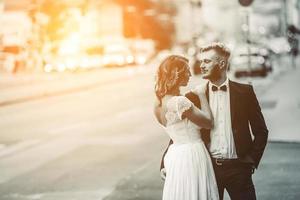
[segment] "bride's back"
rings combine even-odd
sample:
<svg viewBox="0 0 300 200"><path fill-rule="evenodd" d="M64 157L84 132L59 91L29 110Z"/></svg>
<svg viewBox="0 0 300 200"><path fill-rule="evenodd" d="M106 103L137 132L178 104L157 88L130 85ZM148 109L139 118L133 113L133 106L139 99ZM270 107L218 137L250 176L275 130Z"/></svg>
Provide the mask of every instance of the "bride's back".
<svg viewBox="0 0 300 200"><path fill-rule="evenodd" d="M201 140L199 133L199 127L186 118L182 118L182 113L191 107L191 103L186 97L182 96L167 96L162 99L161 107L157 111L157 116L159 116L159 121L163 126L167 133L173 141L175 143L187 143Z"/></svg>

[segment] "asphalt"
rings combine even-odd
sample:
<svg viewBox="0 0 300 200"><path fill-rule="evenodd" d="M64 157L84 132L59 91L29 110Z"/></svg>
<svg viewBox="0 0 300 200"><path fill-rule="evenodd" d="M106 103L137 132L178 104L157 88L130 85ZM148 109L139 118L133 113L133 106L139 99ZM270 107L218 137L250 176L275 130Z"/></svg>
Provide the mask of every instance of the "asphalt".
<svg viewBox="0 0 300 200"><path fill-rule="evenodd" d="M42 73L38 74L3 74L0 77L0 107L22 103L38 99L47 98L53 96L58 96L83 91L116 82L124 81L132 79L134 76L139 75L152 73L154 67L149 67L151 64L144 66L134 66L119 68L105 68L94 70L78 73L47 74Z"/></svg>
<svg viewBox="0 0 300 200"><path fill-rule="evenodd" d="M124 69L102 71L78 75L62 76L52 77L48 78L32 77L24 79L16 79L14 76L11 81L2 76L0 80L0 106L5 106L41 98L75 92L110 83L116 81L125 80L131 77L137 73L149 73L148 69L143 68L139 69L124 68ZM257 193L257 199L268 200L274 199L283 200L295 200L300 199L300 173L298 172L300 168L300 157L298 156L300 152L300 143L284 142L269 142L267 146L265 154L259 167L253 177ZM297 90L299 79L300 69L295 69L297 70L284 72L282 79L281 75L276 77L267 84L271 87L274 82L283 82L275 90L271 90L263 85L263 90L259 93L265 93L262 99L263 108L267 118L267 123L271 125L271 133L276 141L281 139L284 135L293 136L283 139L286 141L292 141L299 138L298 129L299 110L300 94ZM161 199L163 186L163 182L160 178L159 173L159 166L161 155L157 155L154 160L150 160L137 170L129 174L124 174L124 178L119 182L112 193L108 196L103 200L157 200ZM285 124L283 128L279 130L276 126L282 124L280 121L285 119L291 123ZM285 94L280 92L285 90ZM287 96L294 98L286 98ZM286 101L287 99L293 101Z"/></svg>
<svg viewBox="0 0 300 200"><path fill-rule="evenodd" d="M270 131L268 143L260 165L253 176L253 180L256 188L257 199L262 200L300 200L300 175L299 171L300 167L300 146L299 127L298 123L300 119L299 104L300 106L300 94L297 88L300 82L300 68L292 69L288 67L284 68L279 62L277 69L276 67L277 72L267 79L257 79L252 82L257 94ZM156 159L148 163L138 170L126 176L118 184L113 192L103 200L158 200L162 198L163 182L160 178L159 171L159 167L161 155L157 155ZM226 193L224 199L230 199Z"/></svg>
<svg viewBox="0 0 300 200"><path fill-rule="evenodd" d="M253 179L257 195L257 199L262 200L300 200L300 175L299 171L300 167L300 143L275 143L269 142L259 167L253 176ZM162 155L157 155L156 159L150 162L142 168L130 174L120 181L113 192L108 196L103 199L105 200L158 200L162 199L163 182L160 178L159 173L159 162ZM227 195L225 199L229 199Z"/></svg>

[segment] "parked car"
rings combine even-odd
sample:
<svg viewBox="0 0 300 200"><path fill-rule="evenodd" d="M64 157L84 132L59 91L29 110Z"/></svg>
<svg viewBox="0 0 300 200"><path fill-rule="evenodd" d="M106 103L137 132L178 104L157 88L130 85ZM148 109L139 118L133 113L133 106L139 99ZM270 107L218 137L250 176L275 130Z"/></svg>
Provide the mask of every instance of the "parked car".
<svg viewBox="0 0 300 200"><path fill-rule="evenodd" d="M231 62L230 68L233 72L235 77L237 78L244 77L266 77L268 73L272 71L272 66L268 55L262 55L257 53L253 53L248 56L248 54L241 54L237 56L234 57ZM249 63L249 58L250 60L250 66Z"/></svg>
<svg viewBox="0 0 300 200"><path fill-rule="evenodd" d="M9 53L1 52L0 53L0 71L3 72L8 72L13 73L15 68L15 60L16 60L14 55Z"/></svg>
<svg viewBox="0 0 300 200"><path fill-rule="evenodd" d="M46 61L44 67L44 71L47 72L58 72L71 71L71 72L84 70L101 67L102 65L102 60L101 56L93 55L81 54L77 54L79 55L61 56L50 56Z"/></svg>
<svg viewBox="0 0 300 200"><path fill-rule="evenodd" d="M107 67L117 67L124 66L132 64L134 64L134 57L131 51L125 45L121 44L112 44L104 47L104 49L102 59L103 65Z"/></svg>
<svg viewBox="0 0 300 200"><path fill-rule="evenodd" d="M147 39L134 39L130 41L129 42L130 47L132 54L133 52L134 59L134 63L138 65L143 65L145 64L154 56L155 52L155 44L153 40Z"/></svg>
<svg viewBox="0 0 300 200"><path fill-rule="evenodd" d="M26 53L24 49L24 47L18 46L6 46L2 48L0 55L0 65L1 71L4 71L12 73L16 73L19 71L25 70L26 62Z"/></svg>
<svg viewBox="0 0 300 200"><path fill-rule="evenodd" d="M288 41L286 37L274 37L276 38L272 38L266 39L263 41L264 45L268 47L274 54L288 54L291 50L290 43L289 45Z"/></svg>

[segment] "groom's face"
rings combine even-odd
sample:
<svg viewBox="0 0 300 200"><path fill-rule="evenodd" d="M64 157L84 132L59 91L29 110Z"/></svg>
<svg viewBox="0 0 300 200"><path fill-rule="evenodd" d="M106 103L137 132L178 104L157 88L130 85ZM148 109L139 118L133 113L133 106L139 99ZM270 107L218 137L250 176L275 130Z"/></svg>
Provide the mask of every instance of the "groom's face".
<svg viewBox="0 0 300 200"><path fill-rule="evenodd" d="M203 52L200 54L200 60L201 66L200 64L202 78L210 80L216 80L219 78L220 78L221 73L222 73L219 66L219 59L218 61L219 56L217 52L215 50L211 49Z"/></svg>

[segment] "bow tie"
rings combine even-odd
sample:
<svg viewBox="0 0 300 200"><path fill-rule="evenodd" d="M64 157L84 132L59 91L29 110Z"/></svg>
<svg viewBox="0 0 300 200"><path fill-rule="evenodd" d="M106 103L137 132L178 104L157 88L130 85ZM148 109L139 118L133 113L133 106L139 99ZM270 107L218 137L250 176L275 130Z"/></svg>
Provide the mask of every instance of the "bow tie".
<svg viewBox="0 0 300 200"><path fill-rule="evenodd" d="M215 91L213 92L220 90L224 91L225 93L227 91L227 87L228 86L224 85L219 88L213 85L212 87L212 91Z"/></svg>

